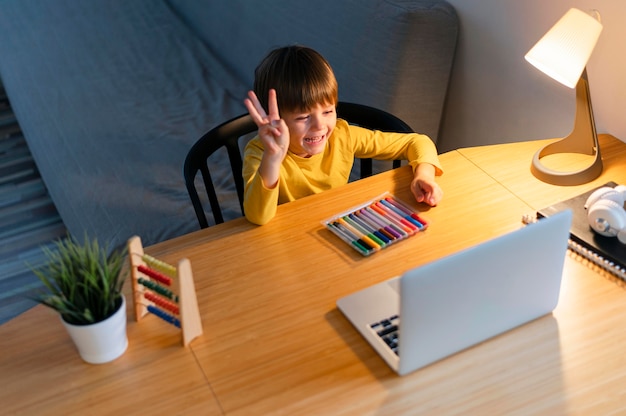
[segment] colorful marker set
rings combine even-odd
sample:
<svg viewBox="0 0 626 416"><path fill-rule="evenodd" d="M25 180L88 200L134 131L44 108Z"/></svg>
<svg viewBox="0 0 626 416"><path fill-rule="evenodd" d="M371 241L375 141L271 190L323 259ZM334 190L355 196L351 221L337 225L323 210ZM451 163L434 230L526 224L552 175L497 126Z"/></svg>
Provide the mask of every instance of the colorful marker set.
<svg viewBox="0 0 626 416"><path fill-rule="evenodd" d="M389 193L385 193L377 198L347 212L338 215L322 222L327 228L361 254L367 256L388 246L426 229L428 224L424 219L406 205Z"/></svg>

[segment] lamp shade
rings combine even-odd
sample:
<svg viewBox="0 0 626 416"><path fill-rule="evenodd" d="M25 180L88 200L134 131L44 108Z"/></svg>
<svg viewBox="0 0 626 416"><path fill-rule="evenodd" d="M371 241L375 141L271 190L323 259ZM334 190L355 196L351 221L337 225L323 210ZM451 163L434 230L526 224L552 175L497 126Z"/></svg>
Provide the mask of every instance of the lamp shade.
<svg viewBox="0 0 626 416"><path fill-rule="evenodd" d="M587 63L602 30L602 24L590 15L580 10L572 8L541 38L525 56L526 60L540 70L554 79L570 88L575 87Z"/></svg>

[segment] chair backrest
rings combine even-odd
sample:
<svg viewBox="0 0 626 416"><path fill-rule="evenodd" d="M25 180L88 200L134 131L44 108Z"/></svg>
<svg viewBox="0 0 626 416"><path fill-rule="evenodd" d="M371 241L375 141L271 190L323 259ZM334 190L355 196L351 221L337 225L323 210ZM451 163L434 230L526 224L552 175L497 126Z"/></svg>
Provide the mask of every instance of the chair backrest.
<svg viewBox="0 0 626 416"><path fill-rule="evenodd" d="M248 114L244 114L223 123L207 132L192 146L185 160L183 171L186 186L201 228L207 228L209 224L196 184L196 178L199 171L207 195L215 224L224 223L224 218L222 210L214 184L214 180L223 178L215 178L211 176L208 160L211 155L220 149L226 148L241 212L243 216L243 204L244 186L242 174L243 165L240 144L240 139L251 133L256 132L257 126ZM406 123L397 117L385 111L364 105L339 101L337 108L338 117L343 119L352 124L374 130L393 132L409 133L413 131ZM372 175L372 159L361 159L360 176L362 178ZM393 168L400 167L400 161L393 161Z"/></svg>

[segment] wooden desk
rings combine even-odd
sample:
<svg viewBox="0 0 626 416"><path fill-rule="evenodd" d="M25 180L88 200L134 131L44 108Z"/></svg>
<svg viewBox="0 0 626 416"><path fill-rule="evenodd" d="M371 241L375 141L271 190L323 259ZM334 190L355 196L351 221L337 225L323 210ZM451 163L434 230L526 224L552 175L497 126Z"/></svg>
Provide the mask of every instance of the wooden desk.
<svg viewBox="0 0 626 416"><path fill-rule="evenodd" d="M552 140L531 141L518 143L467 148L457 150L478 166L489 175L535 209L541 209L560 201L566 197L581 194L589 190L600 186L610 180L626 184L626 150L623 142L610 135L599 135L599 139L603 162L603 172L601 176L590 182L582 185L563 187L547 184L536 179L530 171L530 159L540 149ZM560 163L559 159L572 160L571 155L554 155L549 157L557 170L561 169L566 170L566 163ZM586 166L583 159L583 164L575 165L569 165L569 170L580 169Z"/></svg>
<svg viewBox="0 0 626 416"><path fill-rule="evenodd" d="M579 188L551 187L549 192L527 172L530 159L540 142L457 150L440 156L446 172L439 180L446 195L437 208L415 205L431 223L427 231L364 259L320 225L322 220L389 190L404 201L412 201L407 186L411 171L404 167L279 207L277 218L261 228L240 219L149 247L146 252L172 263L185 256L191 260L205 333L186 349L181 346L178 330L151 316L138 323L129 321L129 350L115 362L98 366L82 363L54 312L39 306L0 327L0 374L2 411L11 414L72 414L89 409L92 414L128 413L187 414L389 414L393 410L408 414L599 413L626 411L623 383L626 379L626 360L621 348L626 342L626 293L617 281L571 254L567 259L561 302L554 314L543 318L404 377L396 376L334 307L337 298L443 256L520 227L521 216L543 206L549 198L561 199L578 194ZM626 153L626 144L615 143L606 153L605 174L597 181L626 181L626 170L617 166ZM514 163L499 163L507 155Z"/></svg>

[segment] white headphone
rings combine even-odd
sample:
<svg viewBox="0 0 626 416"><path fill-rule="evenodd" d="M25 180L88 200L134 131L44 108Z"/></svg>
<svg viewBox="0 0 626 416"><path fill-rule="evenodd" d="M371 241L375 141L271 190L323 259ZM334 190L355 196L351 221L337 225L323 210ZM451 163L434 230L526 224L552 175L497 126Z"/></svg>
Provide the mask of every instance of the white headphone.
<svg viewBox="0 0 626 416"><path fill-rule="evenodd" d="M622 244L626 244L626 212L624 205L626 198L626 186L619 185L614 188L608 187L602 187L593 192L588 198L584 207L587 211L587 216L590 227L596 232L601 235L609 237L617 237Z"/></svg>

